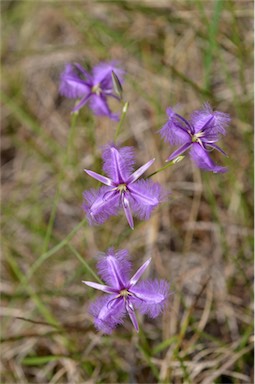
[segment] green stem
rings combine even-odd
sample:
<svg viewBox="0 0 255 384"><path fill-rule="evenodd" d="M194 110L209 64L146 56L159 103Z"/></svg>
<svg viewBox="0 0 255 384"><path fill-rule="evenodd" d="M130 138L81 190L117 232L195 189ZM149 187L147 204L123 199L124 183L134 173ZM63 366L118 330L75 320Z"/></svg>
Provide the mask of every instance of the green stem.
<svg viewBox="0 0 255 384"><path fill-rule="evenodd" d="M52 232L55 219L57 211L58 204L60 196L60 187L64 177L64 172L63 172L59 174L59 175L57 183L57 186L53 202L53 206L51 212L50 217L47 228L43 245L43 254L47 251L49 244ZM78 113L77 112L72 114L71 121L71 126L68 133L67 145L67 149L65 152L64 160L63 161L63 168L64 170L67 165L68 160L70 157L70 153L73 142L74 135L76 123L78 115Z"/></svg>
<svg viewBox="0 0 255 384"><path fill-rule="evenodd" d="M56 326L59 326L59 322L55 318L50 311L44 304L41 300L40 295L37 295L29 284L28 283L25 287L26 291L31 298L34 302L37 308L46 321ZM21 284L24 284L24 276L22 272L20 270L18 265L16 261L12 256L7 254L6 259L10 266L13 272Z"/></svg>
<svg viewBox="0 0 255 384"><path fill-rule="evenodd" d="M116 142L118 137L120 133L121 128L123 124L124 120L126 116L129 104L128 102L125 102L123 107L121 117L118 125L116 131L114 139L115 143Z"/></svg>
<svg viewBox="0 0 255 384"><path fill-rule="evenodd" d="M79 113L78 111L71 114L71 122L70 129L68 133L67 144L67 148L66 155L64 159L64 162L66 166L68 160L69 160L71 153L71 148L73 147L73 143L75 135L74 134Z"/></svg>
<svg viewBox="0 0 255 384"><path fill-rule="evenodd" d="M181 161L182 161L185 156L178 156L177 158L169 162L164 166L160 168L154 172L150 174L147 178L149 178L155 175L156 174L157 174L171 166L172 166L177 163Z"/></svg>
<svg viewBox="0 0 255 384"><path fill-rule="evenodd" d="M103 283L99 277L97 275L90 267L86 261L84 259L78 252L71 244L68 244L68 246L78 259L85 267L90 274L101 284L103 284Z"/></svg>
<svg viewBox="0 0 255 384"><path fill-rule="evenodd" d="M35 272L41 265L45 261L59 250L65 246L84 224L86 222L86 218L84 218L67 236L67 237L54 247L50 250L42 254L31 267L27 275L23 280L23 284L27 284L27 283L31 278Z"/></svg>

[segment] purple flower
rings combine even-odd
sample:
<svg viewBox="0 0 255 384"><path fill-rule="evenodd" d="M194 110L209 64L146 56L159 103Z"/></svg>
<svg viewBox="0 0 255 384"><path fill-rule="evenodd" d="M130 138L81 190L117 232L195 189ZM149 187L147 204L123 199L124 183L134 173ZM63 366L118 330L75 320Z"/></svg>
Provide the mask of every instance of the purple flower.
<svg viewBox="0 0 255 384"><path fill-rule="evenodd" d="M88 102L90 107L95 115L103 115L107 116L113 120L119 120L118 115L112 113L107 103L107 97L111 96L118 99L114 93L112 78L112 70L116 74L121 84L123 81L124 71L118 68L116 62L104 62L94 67L91 74L86 71L80 64L67 64L65 69L61 76L60 86L59 88L60 94L68 98L81 99L79 103L74 107L73 112L77 111L81 108Z"/></svg>
<svg viewBox="0 0 255 384"><path fill-rule="evenodd" d="M225 134L225 128L229 125L230 121L229 115L218 111L213 111L209 104L205 103L203 110L194 111L189 122L171 108L166 109L169 118L168 122L164 125L160 131L160 133L163 139L173 145L178 144L182 144L179 148L171 154L167 161L171 161L189 149L191 158L199 168L217 173L220 172L227 172L226 168L217 165L213 162L208 153L215 149L225 155L224 151L215 144L219 139L220 134Z"/></svg>
<svg viewBox="0 0 255 384"><path fill-rule="evenodd" d="M103 169L108 177L99 174L89 170L84 169L87 174L106 185L97 190L93 190L85 191L83 196L85 200L83 207L88 217L90 224L100 224L106 221L110 216L115 215L123 208L129 225L133 230L134 226L132 212L141 219L148 219L152 211L159 203L162 197L162 191L160 185L149 180L138 180L139 177L151 166L155 159L149 161L134 172L133 173L134 159L134 151L132 147L127 147L117 148L112 145L107 145L103 153L103 158L104 162Z"/></svg>
<svg viewBox="0 0 255 384"><path fill-rule="evenodd" d="M167 298L169 294L169 284L163 280L149 280L138 283L138 281L150 263L151 259L147 260L130 279L131 265L127 250L120 250L115 253L113 249L109 249L107 253L102 256L97 266L99 274L107 285L98 284L93 282L83 281L86 285L102 291L110 295L101 297L91 304L90 311L94 318L95 325L97 329L109 334L119 324L121 324L126 313L128 314L137 332L139 331L138 324L134 309L136 308L143 314L147 314L152 318L157 317L162 311L166 303Z"/></svg>

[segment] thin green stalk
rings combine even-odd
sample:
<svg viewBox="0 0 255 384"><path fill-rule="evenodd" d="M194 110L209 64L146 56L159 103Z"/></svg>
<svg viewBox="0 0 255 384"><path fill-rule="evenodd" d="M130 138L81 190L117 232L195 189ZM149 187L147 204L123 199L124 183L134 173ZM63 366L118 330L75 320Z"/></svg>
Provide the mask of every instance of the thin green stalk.
<svg viewBox="0 0 255 384"><path fill-rule="evenodd" d="M42 252L44 253L47 251L51 237L52 232L55 219L57 211L58 204L60 196L60 187L64 177L64 172L60 172L57 183L57 187L53 202L53 206L51 212L50 218L48 224L44 241L43 245L43 249ZM73 142L76 123L77 121L78 113L73 113L72 116L71 121L71 125L68 134L67 145L67 149L65 152L65 154L63 162L63 168L64 170L67 165L68 159L70 158L70 154Z"/></svg>
<svg viewBox="0 0 255 384"><path fill-rule="evenodd" d="M37 137L41 137L47 142L47 146L55 153L60 150L58 144L56 149L56 144L57 144L49 134L44 130L42 128L38 122L32 116L19 106L15 99L11 98L3 92L0 92L0 97L7 107L13 114L17 120L23 124L24 126L29 128L31 132L33 132L36 136Z"/></svg>
<svg viewBox="0 0 255 384"><path fill-rule="evenodd" d="M151 369L152 372L154 376L158 381L159 379L159 371L157 366L153 363L151 354L151 350L150 348L147 340L142 327L140 327L139 332L139 342L137 345L137 347L141 353L143 355L146 362Z"/></svg>
<svg viewBox="0 0 255 384"><path fill-rule="evenodd" d="M67 148L66 155L64 159L65 166L66 164L67 166L67 162L70 158L71 154L71 150L73 146L74 137L76 125L79 113L79 111L78 111L71 114L71 122L70 129L68 133L67 144Z"/></svg>
<svg viewBox="0 0 255 384"><path fill-rule="evenodd" d="M210 89L211 76L214 56L215 56L217 48L218 48L217 41L217 35L219 27L220 20L223 3L221 0L216 0L214 4L214 11L212 16L211 21L208 27L208 44L204 59L205 69L205 82L204 80L205 89Z"/></svg>
<svg viewBox="0 0 255 384"><path fill-rule="evenodd" d="M53 202L53 206L51 212L47 228L43 244L42 251L44 253L47 251L49 244L51 236L54 223L56 215L58 204L59 199L60 195L60 179L59 179Z"/></svg>
<svg viewBox="0 0 255 384"><path fill-rule="evenodd" d="M101 284L103 284L102 280L98 277L96 273L92 270L88 264L84 259L78 252L71 244L68 244L68 246L75 255L79 261L83 264L89 273Z"/></svg>
<svg viewBox="0 0 255 384"><path fill-rule="evenodd" d="M38 268L50 257L66 245L84 224L86 222L86 218L85 218L75 227L74 227L72 231L67 235L65 239L64 239L58 244L50 250L42 254L31 267L27 275L28 276L25 276L23 280L23 284L27 284L27 283L31 278Z"/></svg>
<svg viewBox="0 0 255 384"><path fill-rule="evenodd" d="M86 135L88 143L92 150L93 151L96 144L96 134L95 127L97 123L96 122L95 117L93 114L91 117L91 120L87 125Z"/></svg>
<svg viewBox="0 0 255 384"><path fill-rule="evenodd" d="M116 129L114 140L116 142L118 137L120 133L121 128L123 124L124 120L126 116L129 104L128 102L125 102L123 107L121 117L118 125Z"/></svg>
<svg viewBox="0 0 255 384"><path fill-rule="evenodd" d="M147 178L149 178L155 175L156 174L157 174L175 164L183 160L185 156L178 156L177 158L169 162L164 166L160 168L154 172L150 174Z"/></svg>
<svg viewBox="0 0 255 384"><path fill-rule="evenodd" d="M46 321L55 325L60 326L60 324L54 317L48 309L43 303L40 299L38 295L34 292L33 288L28 284L27 286L26 284L26 290L29 295L34 302L37 308ZM11 255L7 254L6 259L10 266L13 272L19 281L19 282L23 284L24 280L24 276L21 272L15 260Z"/></svg>

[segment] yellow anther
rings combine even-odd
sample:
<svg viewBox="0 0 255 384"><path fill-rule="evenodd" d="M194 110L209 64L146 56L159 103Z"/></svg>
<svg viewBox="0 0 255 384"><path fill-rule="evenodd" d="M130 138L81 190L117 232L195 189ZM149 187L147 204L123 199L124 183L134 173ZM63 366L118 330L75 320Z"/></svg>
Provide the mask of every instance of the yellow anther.
<svg viewBox="0 0 255 384"><path fill-rule="evenodd" d="M119 184L117 188L117 190L119 190L120 192L124 192L128 189L127 188L126 184Z"/></svg>
<svg viewBox="0 0 255 384"><path fill-rule="evenodd" d="M128 290L126 289L120 291L120 296L127 297L129 294Z"/></svg>
<svg viewBox="0 0 255 384"><path fill-rule="evenodd" d="M96 84L98 85L94 85L92 88L92 93L94 93L98 95L100 95L101 91L102 91L100 87L100 84Z"/></svg>

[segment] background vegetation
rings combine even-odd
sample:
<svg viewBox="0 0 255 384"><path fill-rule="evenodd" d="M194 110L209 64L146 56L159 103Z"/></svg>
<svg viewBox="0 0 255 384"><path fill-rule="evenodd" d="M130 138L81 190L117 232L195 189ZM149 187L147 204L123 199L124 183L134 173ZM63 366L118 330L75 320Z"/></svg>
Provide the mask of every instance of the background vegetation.
<svg viewBox="0 0 255 384"><path fill-rule="evenodd" d="M252 323L253 237L253 170L252 166L253 122L253 58L252 1L167 0L111 1L21 1L2 1L2 250L3 260L1 286L2 306L2 383L226 383L253 383ZM163 165L171 150L160 138L157 132L166 120L165 107L178 104L185 117L207 100L217 109L230 114L233 121L221 145L230 157L226 159L215 153L215 158L229 167L228 174L216 175L196 170L188 158L153 178L172 191L170 199L158 208L148 222L137 222L134 232L128 228L124 215L112 219L102 226L89 228L81 208L83 190L95 186L95 182L83 173L84 168L101 171L100 147L113 138L116 124L106 118L97 118L85 107L74 122L70 114L74 101L61 98L58 92L59 76L67 62L79 62L90 68L101 60L119 59L127 72L124 91L130 106L120 139L122 145L134 145L137 149L137 166L156 156L153 171ZM148 256L154 259L148 274L169 280L174 293L164 314L155 321L140 317L141 332L137 335L128 320L110 336L103 336L95 330L88 309L89 302L99 294L80 282L94 279L84 262L95 271L97 253L111 246L128 249L137 268Z"/></svg>

